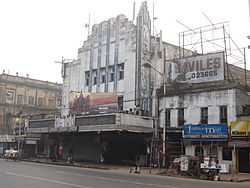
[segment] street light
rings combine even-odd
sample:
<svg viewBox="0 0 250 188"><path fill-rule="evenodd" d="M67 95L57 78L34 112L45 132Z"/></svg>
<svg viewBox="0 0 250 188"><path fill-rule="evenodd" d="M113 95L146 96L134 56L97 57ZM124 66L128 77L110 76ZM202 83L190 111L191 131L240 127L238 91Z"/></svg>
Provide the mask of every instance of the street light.
<svg viewBox="0 0 250 188"><path fill-rule="evenodd" d="M166 89L165 72L165 48L164 51L164 57L163 61L164 65L163 73L159 71L153 66L152 65L152 64L148 62L143 64L143 66L147 68L151 68L155 71L162 77L163 81L163 95L164 97L166 93ZM163 161L162 166L165 167L166 159L166 127L164 123L163 130L163 144L162 148L163 156ZM157 111L157 125L155 127L155 136L159 135L158 134L159 117L159 113ZM164 106L165 108L165 105Z"/></svg>

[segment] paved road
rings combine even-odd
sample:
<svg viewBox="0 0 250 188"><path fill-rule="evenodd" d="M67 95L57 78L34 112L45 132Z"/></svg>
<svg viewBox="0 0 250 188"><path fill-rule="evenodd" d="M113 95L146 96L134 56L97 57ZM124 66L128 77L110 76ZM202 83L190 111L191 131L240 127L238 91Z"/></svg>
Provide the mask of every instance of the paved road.
<svg viewBox="0 0 250 188"><path fill-rule="evenodd" d="M216 182L178 178L155 176L146 176L133 174L119 173L107 170L96 170L72 167L66 167L24 162L19 162L0 160L0 187L3 188L129 188L198 188L246 188L250 188L250 183L230 183Z"/></svg>

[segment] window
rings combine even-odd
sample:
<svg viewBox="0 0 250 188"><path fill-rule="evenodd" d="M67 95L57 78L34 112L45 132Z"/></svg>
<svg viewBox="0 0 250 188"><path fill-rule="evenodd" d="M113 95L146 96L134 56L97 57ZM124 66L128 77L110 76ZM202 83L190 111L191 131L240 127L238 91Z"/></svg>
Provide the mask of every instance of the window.
<svg viewBox="0 0 250 188"><path fill-rule="evenodd" d="M123 63L119 65L118 64L119 76L119 80L123 80L124 78L124 63Z"/></svg>
<svg viewBox="0 0 250 188"><path fill-rule="evenodd" d="M103 68L100 70L101 74L101 83L105 83L106 81L106 73L105 75L106 71L105 73L105 68Z"/></svg>
<svg viewBox="0 0 250 188"><path fill-rule="evenodd" d="M29 96L28 101L29 106L30 105L34 105L34 96Z"/></svg>
<svg viewBox="0 0 250 188"><path fill-rule="evenodd" d="M250 115L250 105L243 105L242 108L242 115L246 116Z"/></svg>
<svg viewBox="0 0 250 188"><path fill-rule="evenodd" d="M113 82L114 80L114 66L110 66L112 67L109 67L109 82Z"/></svg>
<svg viewBox="0 0 250 188"><path fill-rule="evenodd" d="M232 159L232 149L228 148L224 148L223 146L222 154L222 158L223 160L227 160L231 161Z"/></svg>
<svg viewBox="0 0 250 188"><path fill-rule="evenodd" d="M44 98L40 97L38 99L38 106L43 106L44 102Z"/></svg>
<svg viewBox="0 0 250 188"><path fill-rule="evenodd" d="M17 104L23 104L23 95L18 95L17 98Z"/></svg>
<svg viewBox="0 0 250 188"><path fill-rule="evenodd" d="M57 100L57 106L61 106L62 104L62 99L60 98L58 99Z"/></svg>
<svg viewBox="0 0 250 188"><path fill-rule="evenodd" d="M179 108L178 111L178 126L183 126L185 122L184 119L184 108Z"/></svg>
<svg viewBox="0 0 250 188"><path fill-rule="evenodd" d="M56 100L52 98L51 98L49 99L48 100L48 105L54 107L56 106Z"/></svg>
<svg viewBox="0 0 250 188"><path fill-rule="evenodd" d="M170 124L171 120L170 122L171 114L171 109L166 109L165 112L165 125L166 127L170 127Z"/></svg>
<svg viewBox="0 0 250 188"><path fill-rule="evenodd" d="M96 85L97 83L97 70L94 70L92 74L93 74L93 85Z"/></svg>
<svg viewBox="0 0 250 188"><path fill-rule="evenodd" d="M106 81L106 77L107 76L103 75L101 77L101 83L105 83Z"/></svg>
<svg viewBox="0 0 250 188"><path fill-rule="evenodd" d="M220 123L224 123L227 124L227 106L220 106Z"/></svg>
<svg viewBox="0 0 250 188"><path fill-rule="evenodd" d="M204 151L202 147L203 146L196 146L195 149L195 156L199 157L203 157L204 155Z"/></svg>
<svg viewBox="0 0 250 188"><path fill-rule="evenodd" d="M118 96L118 110L121 111L123 110L123 96Z"/></svg>
<svg viewBox="0 0 250 188"><path fill-rule="evenodd" d="M203 124L208 124L208 108L206 107L202 108L201 107L201 112L200 123Z"/></svg>
<svg viewBox="0 0 250 188"><path fill-rule="evenodd" d="M86 83L85 81L86 86L89 86L90 73L89 72L85 72L85 79Z"/></svg>
<svg viewBox="0 0 250 188"><path fill-rule="evenodd" d="M4 95L4 90L1 86L0 88L0 103L3 103ZM0 120L0 122L1 122L1 121Z"/></svg>
<svg viewBox="0 0 250 188"><path fill-rule="evenodd" d="M13 90L7 90L6 95L6 103L10 103L13 104L14 103L15 91Z"/></svg>

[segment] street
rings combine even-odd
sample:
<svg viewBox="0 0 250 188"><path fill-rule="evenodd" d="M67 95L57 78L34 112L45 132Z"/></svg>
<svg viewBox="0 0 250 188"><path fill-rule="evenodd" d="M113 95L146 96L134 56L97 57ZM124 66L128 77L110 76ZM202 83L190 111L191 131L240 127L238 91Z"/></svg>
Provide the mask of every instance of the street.
<svg viewBox="0 0 250 188"><path fill-rule="evenodd" d="M104 170L96 170L73 167L57 166L43 164L24 162L19 162L0 160L0 188L8 188L6 187L14 188L60 188L70 188L68 187L77 188L125 188L129 187L134 188L146 188L148 187L155 188L207 188L213 186L213 188L242 188L249 187L250 183L234 183L216 182L170 177L143 175L120 173L114 171Z"/></svg>

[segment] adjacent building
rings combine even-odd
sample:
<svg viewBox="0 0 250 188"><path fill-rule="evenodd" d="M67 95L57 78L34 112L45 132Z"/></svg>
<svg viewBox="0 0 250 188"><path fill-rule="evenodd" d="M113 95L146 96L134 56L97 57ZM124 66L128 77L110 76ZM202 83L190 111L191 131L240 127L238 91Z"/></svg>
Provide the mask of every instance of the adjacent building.
<svg viewBox="0 0 250 188"><path fill-rule="evenodd" d="M160 104L159 108L160 112L160 126L166 130L166 159L171 162L174 158L184 154L187 155L200 157L209 156L216 156L221 164L227 165L227 170L230 167L235 170L237 165L238 170L242 172L250 172L249 163L249 138L247 142L247 131L245 131L241 144L239 137L237 139L237 125L241 124L238 121L241 116L247 112L250 100L248 83L244 78L249 75L249 71L245 71L246 75L242 75L243 69L232 65L228 65L230 69L230 75L238 79L229 79L228 73L223 71L226 65L223 51L209 54L196 55L182 58L171 64L168 76L169 82L166 84L165 93L163 91L163 87L159 90ZM235 146L239 150L237 156L235 152ZM232 123L234 126L234 134L232 134ZM228 144L232 136L234 137L233 141ZM244 147L245 153L241 152ZM244 127L244 130L248 128Z"/></svg>
<svg viewBox="0 0 250 188"><path fill-rule="evenodd" d="M17 124L22 123L24 126L24 122L20 122L20 117L25 117L35 115L39 115L51 113L52 114L58 113L60 111L61 101L61 84L38 80L29 78L28 75L25 77L19 76L18 73L15 75L10 75L3 72L0 76L0 134L12 134Z"/></svg>

